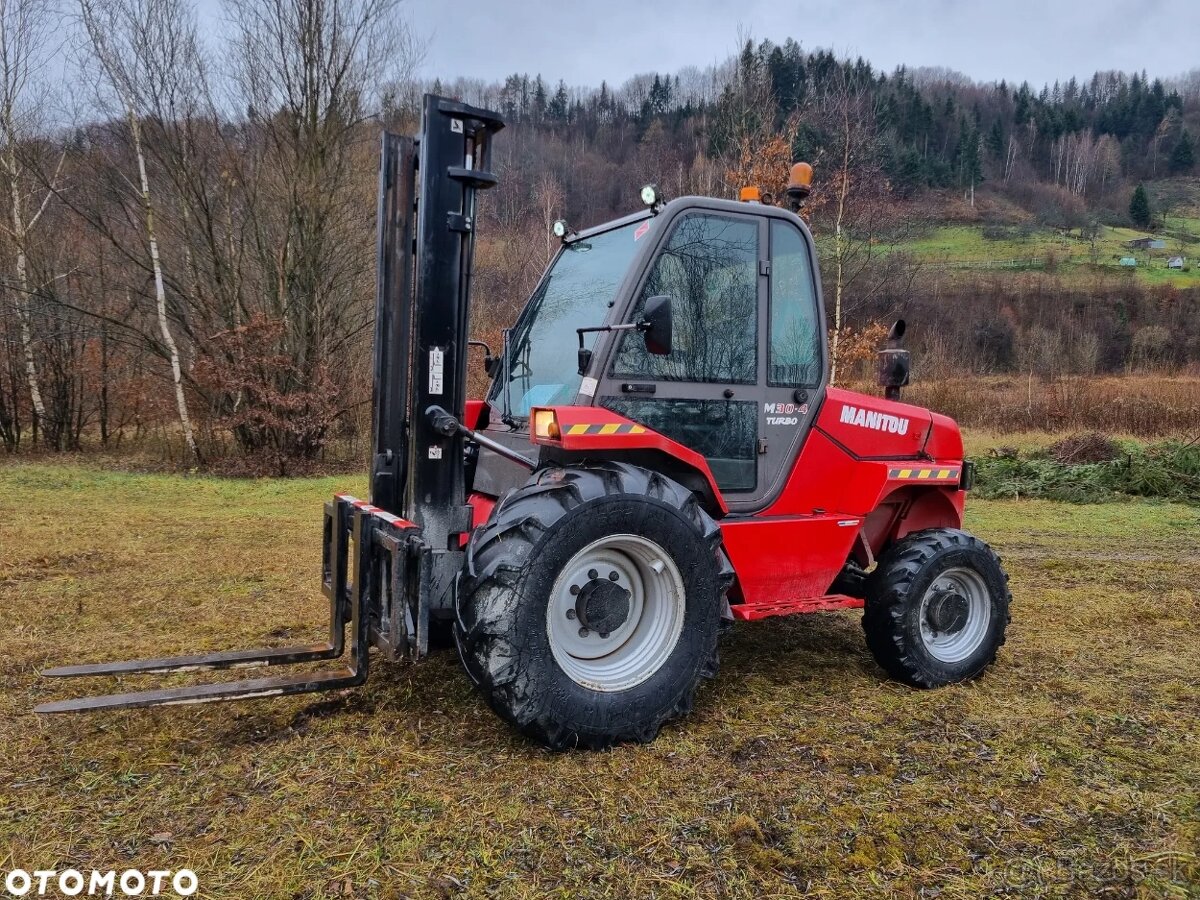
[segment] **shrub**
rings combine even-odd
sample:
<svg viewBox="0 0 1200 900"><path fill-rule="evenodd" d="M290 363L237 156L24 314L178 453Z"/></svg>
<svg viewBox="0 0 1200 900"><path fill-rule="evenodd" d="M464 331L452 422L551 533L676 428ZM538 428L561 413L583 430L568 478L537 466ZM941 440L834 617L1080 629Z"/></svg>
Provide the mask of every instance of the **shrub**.
<svg viewBox="0 0 1200 900"><path fill-rule="evenodd" d="M213 415L217 425L230 430L253 471L283 475L294 473L296 462L313 460L324 446L337 414L337 391L324 365L316 365L306 372L280 349L284 331L283 323L257 316L246 325L210 336L206 355L196 362L194 379L213 399Z"/></svg>
<svg viewBox="0 0 1200 900"><path fill-rule="evenodd" d="M1155 498L1188 503L1200 503L1200 444L1169 441L1147 446L1131 442L1119 447L1119 453L1108 460L1095 462L1060 462L1054 458L1054 448L1047 452L1025 455L1003 454L977 460L976 494L985 498L1035 498L1077 503L1103 502L1129 497Z"/></svg>

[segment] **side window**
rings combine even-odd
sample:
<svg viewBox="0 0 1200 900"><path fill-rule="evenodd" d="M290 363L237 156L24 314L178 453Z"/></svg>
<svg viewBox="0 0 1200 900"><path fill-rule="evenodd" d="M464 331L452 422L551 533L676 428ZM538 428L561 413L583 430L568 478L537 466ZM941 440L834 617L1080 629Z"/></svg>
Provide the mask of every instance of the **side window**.
<svg viewBox="0 0 1200 900"><path fill-rule="evenodd" d="M605 407L634 421L641 423L705 456L716 481L722 491L742 492L755 490L757 481L757 455L756 451L759 403L750 401L710 400L630 399L613 397L602 400Z"/></svg>
<svg viewBox="0 0 1200 900"><path fill-rule="evenodd" d="M773 386L810 387L818 385L821 377L821 340L813 276L807 247L800 231L790 223L773 221L770 227L771 253L771 288L769 334L768 383Z"/></svg>
<svg viewBox="0 0 1200 900"><path fill-rule="evenodd" d="M752 384L757 382L757 309L758 225L755 221L710 214L692 214L680 219L652 268L634 309L633 322L639 317L647 299L661 294L671 297L673 305L673 352L667 357L647 353L642 336L631 332L623 334L613 366L613 375L657 381L669 381Z"/></svg>

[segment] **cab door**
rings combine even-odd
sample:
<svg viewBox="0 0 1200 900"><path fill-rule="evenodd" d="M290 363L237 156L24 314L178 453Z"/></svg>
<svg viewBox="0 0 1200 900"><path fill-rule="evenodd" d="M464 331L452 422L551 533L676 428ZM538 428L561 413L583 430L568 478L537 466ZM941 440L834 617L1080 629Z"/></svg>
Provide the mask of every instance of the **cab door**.
<svg viewBox="0 0 1200 900"><path fill-rule="evenodd" d="M649 297L664 295L672 299L674 328L673 351L667 356L650 355L640 334L621 332L596 394L597 403L671 438L705 457L731 511L749 511L763 507L778 490L815 412L823 365L822 345L809 245L799 228L787 220L738 210L732 203L713 208L689 208L674 217L649 264L624 321L637 322ZM781 266L772 261L775 245L781 249Z"/></svg>
<svg viewBox="0 0 1200 900"><path fill-rule="evenodd" d="M810 237L788 218L769 219L769 292L763 344L766 349L762 385L761 431L765 458L763 464L769 480L760 499L768 502L781 491L815 419L823 398L826 379L825 338L814 254Z"/></svg>

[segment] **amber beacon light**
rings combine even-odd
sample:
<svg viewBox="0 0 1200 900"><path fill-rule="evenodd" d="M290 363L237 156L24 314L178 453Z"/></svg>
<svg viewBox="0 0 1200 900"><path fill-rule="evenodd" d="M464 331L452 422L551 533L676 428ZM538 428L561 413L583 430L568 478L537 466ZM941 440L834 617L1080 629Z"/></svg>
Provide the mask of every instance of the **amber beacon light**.
<svg viewBox="0 0 1200 900"><path fill-rule="evenodd" d="M790 205L794 210L802 207L811 190L813 175L813 169L811 165L805 162L797 162L791 166L786 193Z"/></svg>

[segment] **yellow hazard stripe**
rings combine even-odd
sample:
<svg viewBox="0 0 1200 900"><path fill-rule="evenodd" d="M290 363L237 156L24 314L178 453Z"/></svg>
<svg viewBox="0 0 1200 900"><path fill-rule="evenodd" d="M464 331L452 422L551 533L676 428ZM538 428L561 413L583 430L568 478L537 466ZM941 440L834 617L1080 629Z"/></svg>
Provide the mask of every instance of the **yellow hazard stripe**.
<svg viewBox="0 0 1200 900"><path fill-rule="evenodd" d="M961 468L924 468L920 469L910 468L889 468L889 478L893 480L918 480L937 481L958 480Z"/></svg>
<svg viewBox="0 0 1200 900"><path fill-rule="evenodd" d="M637 424L613 423L602 423L600 424L573 424L568 427L565 433L570 436L593 435L644 434L648 431L645 427Z"/></svg>

